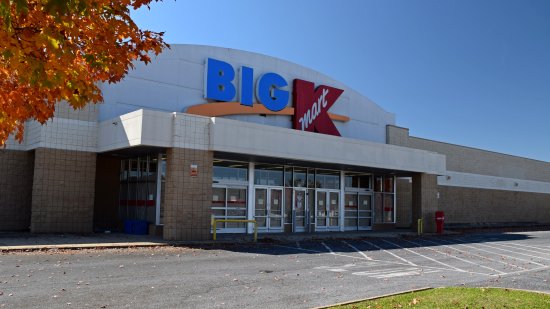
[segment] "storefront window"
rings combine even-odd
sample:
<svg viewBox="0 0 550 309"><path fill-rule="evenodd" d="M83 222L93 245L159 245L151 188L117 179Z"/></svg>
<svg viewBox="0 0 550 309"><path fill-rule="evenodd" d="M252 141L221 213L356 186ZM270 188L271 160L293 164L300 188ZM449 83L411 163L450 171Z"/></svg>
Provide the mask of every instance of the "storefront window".
<svg viewBox="0 0 550 309"><path fill-rule="evenodd" d="M345 180L345 187L348 188L352 188L363 189L367 190L371 188L371 175L367 174L346 173Z"/></svg>
<svg viewBox="0 0 550 309"><path fill-rule="evenodd" d="M254 175L254 182L256 185L277 186L283 186L283 167L281 166L266 165L262 164L257 164L255 168Z"/></svg>
<svg viewBox="0 0 550 309"><path fill-rule="evenodd" d="M294 168L294 174L293 172L294 178L294 187L306 187L307 183L307 170L302 168Z"/></svg>
<svg viewBox="0 0 550 309"><path fill-rule="evenodd" d="M310 168L311 169L307 169L307 187L310 188L315 188L315 170Z"/></svg>
<svg viewBox="0 0 550 309"><path fill-rule="evenodd" d="M392 176L385 176L384 179L384 192L394 192L394 177Z"/></svg>
<svg viewBox="0 0 550 309"><path fill-rule="evenodd" d="M375 194L375 223L395 223L395 187L394 189L395 180L394 176L376 176L375 179L375 192L379 192Z"/></svg>
<svg viewBox="0 0 550 309"><path fill-rule="evenodd" d="M234 219L245 220L247 217L247 188L223 187L212 187L212 202L211 207L212 215L217 219ZM222 229L240 229L244 231L245 227L245 223L237 222L218 222L215 228Z"/></svg>
<svg viewBox="0 0 550 309"><path fill-rule="evenodd" d="M157 176L157 166L158 154L132 158L121 161L119 192L119 218L126 220L143 220L152 223L156 223Z"/></svg>
<svg viewBox="0 0 550 309"><path fill-rule="evenodd" d="M240 182L244 183L248 181L248 163L237 162L220 160L214 160L213 169L213 180L215 183L222 182Z"/></svg>
<svg viewBox="0 0 550 309"><path fill-rule="evenodd" d="M293 168L291 167L285 167L284 169L285 187L292 187L293 185L293 178L292 176L293 172Z"/></svg>
<svg viewBox="0 0 550 309"><path fill-rule="evenodd" d="M383 192L383 177L381 176L377 176L375 177L374 190L376 192Z"/></svg>
<svg viewBox="0 0 550 309"><path fill-rule="evenodd" d="M316 177L316 188L333 189L340 189L340 173L341 172L337 171L317 170Z"/></svg>

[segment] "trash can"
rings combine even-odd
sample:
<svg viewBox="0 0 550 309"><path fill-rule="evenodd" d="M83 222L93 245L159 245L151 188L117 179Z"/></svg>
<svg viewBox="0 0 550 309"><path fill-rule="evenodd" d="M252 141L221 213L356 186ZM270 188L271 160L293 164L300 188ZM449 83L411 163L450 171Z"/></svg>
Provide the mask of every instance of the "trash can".
<svg viewBox="0 0 550 309"><path fill-rule="evenodd" d="M436 225L436 231L438 234L442 234L443 233L444 225L444 212L442 211L436 211L435 215Z"/></svg>
<svg viewBox="0 0 550 309"><path fill-rule="evenodd" d="M126 234L143 235L147 235L148 233L148 221L144 220L131 220L127 219L129 220L124 220L124 231Z"/></svg>

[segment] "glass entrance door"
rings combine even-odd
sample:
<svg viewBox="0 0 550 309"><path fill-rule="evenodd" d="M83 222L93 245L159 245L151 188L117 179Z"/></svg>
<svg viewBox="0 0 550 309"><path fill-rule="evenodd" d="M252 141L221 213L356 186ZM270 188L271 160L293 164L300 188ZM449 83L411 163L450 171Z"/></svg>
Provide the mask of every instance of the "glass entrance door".
<svg viewBox="0 0 550 309"><path fill-rule="evenodd" d="M255 188L255 219L258 223L258 229L264 231L279 232L283 230L283 190L280 188Z"/></svg>
<svg viewBox="0 0 550 309"><path fill-rule="evenodd" d="M370 230L372 227L372 195L368 194L358 194L358 230Z"/></svg>
<svg viewBox="0 0 550 309"><path fill-rule="evenodd" d="M370 194L365 194L353 192L347 192L345 195L345 201L344 224L345 230L366 230L371 229L372 223L372 199Z"/></svg>
<svg viewBox="0 0 550 309"><path fill-rule="evenodd" d="M338 229L339 223L339 191L316 190L316 230L334 230Z"/></svg>
<svg viewBox="0 0 550 309"><path fill-rule="evenodd" d="M295 217L294 218L294 232L302 232L306 231L306 226L307 228L309 222L308 217L307 205L307 200L306 190L295 189L294 192L293 204Z"/></svg>

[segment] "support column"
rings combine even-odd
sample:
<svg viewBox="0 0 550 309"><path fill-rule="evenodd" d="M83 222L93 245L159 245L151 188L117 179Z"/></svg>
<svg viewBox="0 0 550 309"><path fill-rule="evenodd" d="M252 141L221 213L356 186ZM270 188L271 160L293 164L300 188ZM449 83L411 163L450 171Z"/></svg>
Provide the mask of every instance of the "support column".
<svg viewBox="0 0 550 309"><path fill-rule="evenodd" d="M31 210L31 199L32 193L34 157L33 152L12 150L0 149L0 231L11 231L28 230L30 224Z"/></svg>
<svg viewBox="0 0 550 309"><path fill-rule="evenodd" d="M438 210L437 187L437 175L427 174L417 174L412 177L412 207L413 229L416 229L418 219L423 219L424 229L424 233L435 233L436 229L435 220L435 211Z"/></svg>
<svg viewBox="0 0 550 309"><path fill-rule="evenodd" d="M35 157L32 200L31 232L42 233L91 233L93 229L93 219L96 164L96 153L46 148L37 148L35 152Z"/></svg>
<svg viewBox="0 0 550 309"><path fill-rule="evenodd" d="M212 185L213 152L204 150L176 148L171 148L167 150L167 166L165 188L165 196L164 239L169 240L206 240L210 239ZM197 165L197 172L196 176L191 173L191 165Z"/></svg>

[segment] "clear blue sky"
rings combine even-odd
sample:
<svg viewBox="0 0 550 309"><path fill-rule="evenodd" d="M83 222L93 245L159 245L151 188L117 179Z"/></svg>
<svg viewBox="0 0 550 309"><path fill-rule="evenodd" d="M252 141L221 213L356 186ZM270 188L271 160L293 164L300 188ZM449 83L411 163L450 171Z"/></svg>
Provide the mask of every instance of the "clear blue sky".
<svg viewBox="0 0 550 309"><path fill-rule="evenodd" d="M207 0L183 1L167 0L151 5L151 11L141 10L132 15L138 25L147 29L166 32L165 37L168 43L203 44L252 51L291 61L319 71L348 85L396 115L397 125L410 128L410 135L542 160L550 163L550 0L540 0L286 0L270 1L248 0L218 1Z"/></svg>

